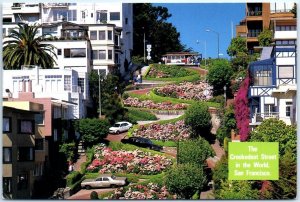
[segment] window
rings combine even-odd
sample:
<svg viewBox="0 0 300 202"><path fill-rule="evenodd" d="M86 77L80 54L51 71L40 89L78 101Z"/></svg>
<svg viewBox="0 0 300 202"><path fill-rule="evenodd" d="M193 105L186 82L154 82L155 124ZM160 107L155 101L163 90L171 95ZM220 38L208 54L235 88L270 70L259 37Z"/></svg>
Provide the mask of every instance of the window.
<svg viewBox="0 0 300 202"><path fill-rule="evenodd" d="M90 31L90 40L97 40L97 31Z"/></svg>
<svg viewBox="0 0 300 202"><path fill-rule="evenodd" d="M100 10L102 11L97 11L96 16L96 20L99 22L106 23L107 21L107 11L105 10Z"/></svg>
<svg viewBox="0 0 300 202"><path fill-rule="evenodd" d="M20 120L18 121L19 123L19 133L24 134L34 134L34 121L32 120Z"/></svg>
<svg viewBox="0 0 300 202"><path fill-rule="evenodd" d="M103 181L108 181L110 180L106 177L103 177Z"/></svg>
<svg viewBox="0 0 300 202"><path fill-rule="evenodd" d="M18 161L33 161L34 159L34 148L32 147L18 147Z"/></svg>
<svg viewBox="0 0 300 202"><path fill-rule="evenodd" d="M17 184L18 190L27 189L28 185L28 175L26 174L21 174L19 175L18 176L18 180Z"/></svg>
<svg viewBox="0 0 300 202"><path fill-rule="evenodd" d="M101 60L102 59L106 59L106 51L104 50L100 50L98 51L99 53L99 59Z"/></svg>
<svg viewBox="0 0 300 202"><path fill-rule="evenodd" d="M273 112L275 112L275 105L273 104L265 104L264 107L264 112L265 114L269 114Z"/></svg>
<svg viewBox="0 0 300 202"><path fill-rule="evenodd" d="M6 28L3 28L3 36L6 36Z"/></svg>
<svg viewBox="0 0 300 202"><path fill-rule="evenodd" d="M39 113L41 114L37 114L33 115L35 116L35 123L38 124L43 125L44 123L44 113Z"/></svg>
<svg viewBox="0 0 300 202"><path fill-rule="evenodd" d="M11 132L11 118L9 117L3 117L3 132Z"/></svg>
<svg viewBox="0 0 300 202"><path fill-rule="evenodd" d="M12 148L10 147L3 147L3 163L11 163L12 161Z"/></svg>
<svg viewBox="0 0 300 202"><path fill-rule="evenodd" d="M112 50L108 50L108 59L111 60L112 60Z"/></svg>
<svg viewBox="0 0 300 202"><path fill-rule="evenodd" d="M286 102L286 116L289 117L291 116L291 112L293 103L291 102Z"/></svg>
<svg viewBox="0 0 300 202"><path fill-rule="evenodd" d="M120 20L120 12L110 12L110 20L112 21L116 20Z"/></svg>
<svg viewBox="0 0 300 202"><path fill-rule="evenodd" d="M58 133L57 129L54 129L53 132L53 140L54 142L58 141Z"/></svg>
<svg viewBox="0 0 300 202"><path fill-rule="evenodd" d="M44 139L35 139L35 150L44 150Z"/></svg>
<svg viewBox="0 0 300 202"><path fill-rule="evenodd" d="M108 40L112 40L112 31L108 31Z"/></svg>
<svg viewBox="0 0 300 202"><path fill-rule="evenodd" d="M71 76L69 75L64 75L64 90L66 91L70 91L71 89Z"/></svg>
<svg viewBox="0 0 300 202"><path fill-rule="evenodd" d="M53 10L53 21L63 20L68 21L77 21L77 11L75 10Z"/></svg>
<svg viewBox="0 0 300 202"><path fill-rule="evenodd" d="M36 162L35 167L33 171L33 176L42 176L43 174L43 172L44 168L43 163L37 163Z"/></svg>
<svg viewBox="0 0 300 202"><path fill-rule="evenodd" d="M254 86L271 86L272 84L272 71L270 70L258 70L256 71L255 71L253 76L254 82Z"/></svg>
<svg viewBox="0 0 300 202"><path fill-rule="evenodd" d="M57 49L57 55L61 55L62 54L62 50L61 49Z"/></svg>
<svg viewBox="0 0 300 202"><path fill-rule="evenodd" d="M64 57L67 58L82 58L86 57L86 49L84 48L74 48L70 49L64 49Z"/></svg>
<svg viewBox="0 0 300 202"><path fill-rule="evenodd" d="M128 24L128 18L125 18L125 24Z"/></svg>
<svg viewBox="0 0 300 202"><path fill-rule="evenodd" d="M105 40L106 39L105 35L105 31L99 31L99 40Z"/></svg>
<svg viewBox="0 0 300 202"><path fill-rule="evenodd" d="M278 66L278 78L294 78L294 67L292 66Z"/></svg>
<svg viewBox="0 0 300 202"><path fill-rule="evenodd" d="M78 78L78 85L81 89L81 92L84 92L84 85L85 87L84 82L85 82L84 78Z"/></svg>
<svg viewBox="0 0 300 202"><path fill-rule="evenodd" d="M118 35L115 35L114 39L116 47L117 46L119 46L119 39Z"/></svg>
<svg viewBox="0 0 300 202"><path fill-rule="evenodd" d="M10 194L12 189L12 178L10 177L3 177L3 193L6 194Z"/></svg>

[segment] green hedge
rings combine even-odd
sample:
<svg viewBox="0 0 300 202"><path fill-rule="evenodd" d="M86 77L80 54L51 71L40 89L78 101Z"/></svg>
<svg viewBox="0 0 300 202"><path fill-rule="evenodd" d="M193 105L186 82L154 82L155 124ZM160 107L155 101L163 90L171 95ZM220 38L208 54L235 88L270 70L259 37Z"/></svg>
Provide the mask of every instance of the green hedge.
<svg viewBox="0 0 300 202"><path fill-rule="evenodd" d="M81 167L81 171L79 171L83 174L87 173L86 172L86 169L88 165L92 162L94 154L94 149L92 148L88 148L86 151L86 162L82 163L80 167Z"/></svg>
<svg viewBox="0 0 300 202"><path fill-rule="evenodd" d="M151 100L155 103L159 103L166 102L166 101L170 102L174 104L178 104L182 103L189 104L193 104L200 101L190 100L179 99L177 98L165 97L155 94L154 90L151 90L148 95L143 95L135 94L131 92L129 92L127 93L131 96L129 97L135 97L142 101L143 100ZM204 102L210 107L216 107L216 108L220 107L220 104L215 102Z"/></svg>
<svg viewBox="0 0 300 202"><path fill-rule="evenodd" d="M148 111L141 109L136 108L126 107L128 110L128 121L132 123L137 123L137 121L144 121L153 120L157 120L157 117L152 113Z"/></svg>
<svg viewBox="0 0 300 202"><path fill-rule="evenodd" d="M176 147L177 146L177 142L173 141L167 141L155 140L151 140L154 144L164 147Z"/></svg>
<svg viewBox="0 0 300 202"><path fill-rule="evenodd" d="M78 171L75 171L71 172L71 173L67 175L66 180L66 184L69 188L70 187L82 178L83 175Z"/></svg>

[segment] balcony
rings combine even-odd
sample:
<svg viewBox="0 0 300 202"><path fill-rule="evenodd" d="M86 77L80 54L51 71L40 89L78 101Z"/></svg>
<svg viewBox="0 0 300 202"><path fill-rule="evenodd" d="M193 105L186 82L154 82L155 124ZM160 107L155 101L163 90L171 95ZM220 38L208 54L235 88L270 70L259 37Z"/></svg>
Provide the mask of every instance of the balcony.
<svg viewBox="0 0 300 202"><path fill-rule="evenodd" d="M247 11L247 16L262 16L262 11L249 11L248 13Z"/></svg>
<svg viewBox="0 0 300 202"><path fill-rule="evenodd" d="M71 4L69 3L48 3L44 4L44 7L47 8L65 8L69 6Z"/></svg>
<svg viewBox="0 0 300 202"><path fill-rule="evenodd" d="M11 8L13 13L40 13L40 11L39 4L30 4L18 3L14 3L12 7Z"/></svg>
<svg viewBox="0 0 300 202"><path fill-rule="evenodd" d="M251 121L252 124L258 124L262 122L263 120L273 118L275 119L279 119L279 112L271 112L267 113L254 113L252 118Z"/></svg>
<svg viewBox="0 0 300 202"><path fill-rule="evenodd" d="M247 36L248 37L258 37L258 36L261 32L261 30L257 29L255 30L249 30Z"/></svg>

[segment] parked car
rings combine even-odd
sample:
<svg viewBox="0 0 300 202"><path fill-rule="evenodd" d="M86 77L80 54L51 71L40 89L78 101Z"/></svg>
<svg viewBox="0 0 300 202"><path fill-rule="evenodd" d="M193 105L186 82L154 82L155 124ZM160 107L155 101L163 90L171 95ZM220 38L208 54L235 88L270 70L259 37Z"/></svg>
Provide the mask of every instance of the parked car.
<svg viewBox="0 0 300 202"><path fill-rule="evenodd" d="M124 122L119 122L115 123L112 127L109 128L109 133L119 134L119 133L127 131L132 127L132 124L128 122L122 121Z"/></svg>
<svg viewBox="0 0 300 202"><path fill-rule="evenodd" d="M81 187L87 189L95 188L108 187L114 187L123 186L127 184L127 178L125 177L117 177L111 174L103 174L94 179L87 179L81 182Z"/></svg>
<svg viewBox="0 0 300 202"><path fill-rule="evenodd" d="M122 139L121 142L126 144L127 143L132 144L137 146L151 149L157 151L161 151L163 148L160 146L159 145L155 145L150 139L141 137L131 137L127 139Z"/></svg>

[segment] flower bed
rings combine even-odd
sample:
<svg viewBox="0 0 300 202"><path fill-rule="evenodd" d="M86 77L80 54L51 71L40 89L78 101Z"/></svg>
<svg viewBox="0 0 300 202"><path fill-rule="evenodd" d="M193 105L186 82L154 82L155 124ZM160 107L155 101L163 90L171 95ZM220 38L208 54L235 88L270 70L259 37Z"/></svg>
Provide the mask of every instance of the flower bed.
<svg viewBox="0 0 300 202"><path fill-rule="evenodd" d="M142 200L145 199L176 199L176 195L172 195L170 194L165 186L160 186L157 184L153 183L149 183L146 185L142 185L140 184L131 186L127 189L126 189L122 187L115 190L113 194L106 198L105 199L132 199Z"/></svg>
<svg viewBox="0 0 300 202"><path fill-rule="evenodd" d="M172 104L172 103L167 101L165 102L159 103L155 103L151 100L145 100L141 101L137 98L128 97L127 99L123 100L125 106L134 107L151 109L168 110L182 110L187 108L187 106L188 105L179 103L180 104Z"/></svg>
<svg viewBox="0 0 300 202"><path fill-rule="evenodd" d="M166 157L161 155L153 155L149 152L144 152L139 150L131 151L120 150L118 151L112 151L112 149L105 146L105 145L95 146L95 158L86 170L94 172L99 170L99 173L112 173L123 172L141 174L150 175L157 174L161 172L172 164L172 161Z"/></svg>
<svg viewBox="0 0 300 202"><path fill-rule="evenodd" d="M184 124L184 120L181 120L174 123L160 124L151 124L147 126L140 126L138 129L134 130L132 134L133 136L144 137L151 139L158 140L162 140L166 141L173 140L173 141L178 139L182 140L184 139L188 139L190 135L190 128L186 125Z"/></svg>
<svg viewBox="0 0 300 202"><path fill-rule="evenodd" d="M156 94L163 96L173 97L176 98L188 100L207 101L212 98L212 87L207 84L209 83L207 83L199 81L195 83L189 82L185 82L178 84L180 85L173 84L167 85L163 87L157 88L155 90Z"/></svg>
<svg viewBox="0 0 300 202"><path fill-rule="evenodd" d="M175 78L188 76L194 74L182 67L174 65L155 64L152 64L148 73L146 76L146 77L151 78Z"/></svg>

